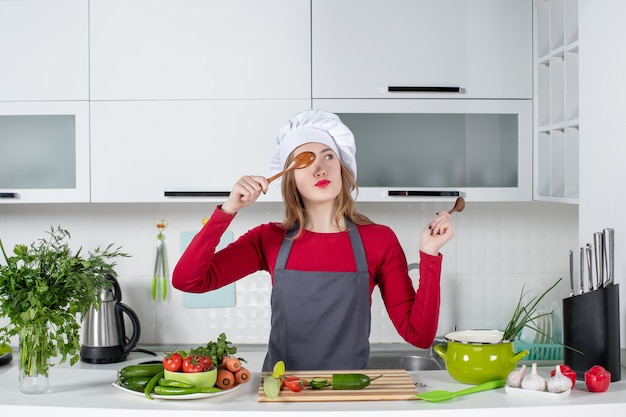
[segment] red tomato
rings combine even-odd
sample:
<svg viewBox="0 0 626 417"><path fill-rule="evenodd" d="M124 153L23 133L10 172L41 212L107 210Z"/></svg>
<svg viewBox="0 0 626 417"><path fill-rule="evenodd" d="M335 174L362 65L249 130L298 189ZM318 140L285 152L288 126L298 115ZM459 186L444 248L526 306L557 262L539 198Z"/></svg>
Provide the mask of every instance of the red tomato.
<svg viewBox="0 0 626 417"><path fill-rule="evenodd" d="M577 379L577 375L575 371L568 366L564 364L563 363L560 367L561 373L565 376L567 376L572 382L572 388L574 388ZM556 370L552 370L550 374L551 378L552 377L556 374Z"/></svg>
<svg viewBox="0 0 626 417"><path fill-rule="evenodd" d="M203 365L205 370L209 370L212 366L212 361L210 357L208 356L198 356L197 359L200 364Z"/></svg>
<svg viewBox="0 0 626 417"><path fill-rule="evenodd" d="M285 386L285 382L291 380L299 380L300 378L295 376L287 375L282 375L278 378L280 378L282 385L283 386Z"/></svg>
<svg viewBox="0 0 626 417"><path fill-rule="evenodd" d="M283 377L282 380L283 385L293 392L299 392L305 387L306 383L306 381L301 379L297 377Z"/></svg>
<svg viewBox="0 0 626 417"><path fill-rule="evenodd" d="M606 369L599 365L595 365L587 371L585 373L585 382L587 387L590 392L602 392L606 391L609 387L611 380L611 374Z"/></svg>
<svg viewBox="0 0 626 417"><path fill-rule="evenodd" d="M188 356L183 360L182 365L183 372L188 373L196 373L205 371L204 365L201 364L196 357Z"/></svg>
<svg viewBox="0 0 626 417"><path fill-rule="evenodd" d="M167 371L177 372L181 369L183 360L182 356L176 352L166 356L163 360L163 365L164 369L169 370Z"/></svg>

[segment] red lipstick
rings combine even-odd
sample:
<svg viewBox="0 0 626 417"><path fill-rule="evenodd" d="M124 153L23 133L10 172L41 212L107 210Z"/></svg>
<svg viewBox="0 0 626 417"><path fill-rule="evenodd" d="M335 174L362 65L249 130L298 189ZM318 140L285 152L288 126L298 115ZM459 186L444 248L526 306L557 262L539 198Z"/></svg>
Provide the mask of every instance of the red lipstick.
<svg viewBox="0 0 626 417"><path fill-rule="evenodd" d="M320 180L314 185L317 187L323 188L329 185L330 183L330 181L328 180Z"/></svg>

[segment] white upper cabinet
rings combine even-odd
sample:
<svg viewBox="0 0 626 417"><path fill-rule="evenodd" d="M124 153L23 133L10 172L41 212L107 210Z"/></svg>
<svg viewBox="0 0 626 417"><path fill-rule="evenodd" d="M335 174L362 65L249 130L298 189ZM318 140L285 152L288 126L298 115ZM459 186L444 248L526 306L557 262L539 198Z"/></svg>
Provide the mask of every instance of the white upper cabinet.
<svg viewBox="0 0 626 417"><path fill-rule="evenodd" d="M313 100L313 106L335 112L354 133L357 150L357 179L359 186L358 201L408 202L429 199L450 199L462 194L467 201L530 201L532 197L532 100L467 100L337 99Z"/></svg>
<svg viewBox="0 0 626 417"><path fill-rule="evenodd" d="M196 99L291 99L310 98L311 57L310 52L310 0L90 0L91 100Z"/></svg>
<svg viewBox="0 0 626 417"><path fill-rule="evenodd" d="M27 1L0 1L0 101L67 100L87 100L89 92L88 15L88 0L31 0Z"/></svg>
<svg viewBox="0 0 626 417"><path fill-rule="evenodd" d="M90 198L89 175L89 103L85 101L42 101L30 102L20 101L18 102L0 102L0 204L8 203L88 202Z"/></svg>
<svg viewBox="0 0 626 417"><path fill-rule="evenodd" d="M532 0L376 0L364 2L360 0L312 0L312 51L313 57L312 98L449 98L532 99Z"/></svg>
<svg viewBox="0 0 626 417"><path fill-rule="evenodd" d="M224 201L236 181L244 175L269 175L269 158L275 147L275 138L278 131L292 115L310 107L310 100L170 100L166 101L104 101L91 103L92 147L92 202L159 202ZM280 185L273 185L267 195L262 196L259 201L281 201Z"/></svg>

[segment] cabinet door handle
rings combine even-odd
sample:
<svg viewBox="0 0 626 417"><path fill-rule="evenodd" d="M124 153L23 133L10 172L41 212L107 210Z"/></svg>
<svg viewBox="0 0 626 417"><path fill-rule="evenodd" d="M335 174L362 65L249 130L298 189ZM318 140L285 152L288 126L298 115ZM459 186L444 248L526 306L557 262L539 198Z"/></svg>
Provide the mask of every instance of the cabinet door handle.
<svg viewBox="0 0 626 417"><path fill-rule="evenodd" d="M228 191L165 191L164 194L165 197L228 197L231 193Z"/></svg>
<svg viewBox="0 0 626 417"><path fill-rule="evenodd" d="M429 191L407 190L388 190L388 196L433 196L437 197L444 196L442 197L453 196L458 196L460 195L459 191Z"/></svg>
<svg viewBox="0 0 626 417"><path fill-rule="evenodd" d="M433 86L388 86L388 92L431 92L454 93L461 93L461 87L455 87Z"/></svg>
<svg viewBox="0 0 626 417"><path fill-rule="evenodd" d="M15 199L16 199L19 197L18 193L14 192L0 192L0 198Z"/></svg>

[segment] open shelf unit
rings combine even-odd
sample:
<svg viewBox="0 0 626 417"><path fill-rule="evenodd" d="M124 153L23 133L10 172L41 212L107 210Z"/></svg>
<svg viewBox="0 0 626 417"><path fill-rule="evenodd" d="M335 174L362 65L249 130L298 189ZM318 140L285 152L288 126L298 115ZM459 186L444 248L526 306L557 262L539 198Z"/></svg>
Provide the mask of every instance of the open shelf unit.
<svg viewBox="0 0 626 417"><path fill-rule="evenodd" d="M535 64L534 91L535 95L534 108L534 199L539 200L577 204L579 195L579 98L578 73L579 69L578 26L578 0L536 0L534 19Z"/></svg>

